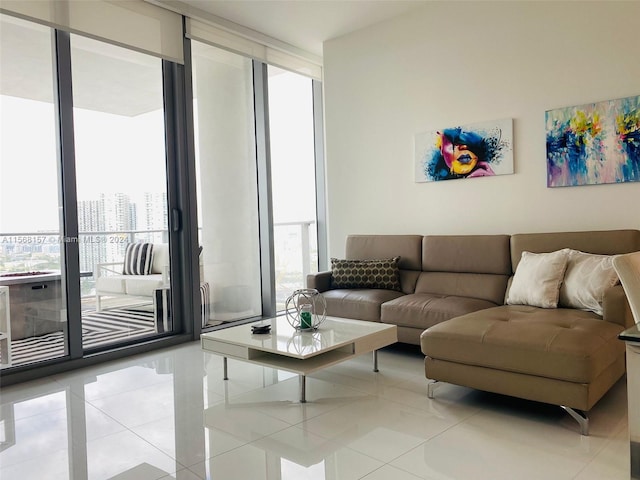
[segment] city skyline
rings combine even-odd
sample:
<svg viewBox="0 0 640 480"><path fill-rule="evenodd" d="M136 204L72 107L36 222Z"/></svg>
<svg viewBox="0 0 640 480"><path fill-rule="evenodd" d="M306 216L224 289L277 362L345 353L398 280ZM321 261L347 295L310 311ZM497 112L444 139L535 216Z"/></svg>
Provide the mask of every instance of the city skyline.
<svg viewBox="0 0 640 480"><path fill-rule="evenodd" d="M78 225L80 236L77 240L80 246L79 250L80 270L88 272L93 271L96 264L117 261L121 259L127 244L132 241L142 240L157 241L166 236L168 222L167 193L142 192L143 202L133 200L130 195L122 193L113 195L101 193L98 200L83 200L78 202ZM23 268L27 269L33 254L44 254L59 258L61 245L65 240L55 231L48 230L39 232L16 232L0 235L0 255L9 257L2 260L3 270L7 269L7 264L14 264L12 270L21 268L21 259L25 264ZM31 254L22 260L19 256ZM124 232L140 232L134 235ZM155 232L143 234L149 231Z"/></svg>

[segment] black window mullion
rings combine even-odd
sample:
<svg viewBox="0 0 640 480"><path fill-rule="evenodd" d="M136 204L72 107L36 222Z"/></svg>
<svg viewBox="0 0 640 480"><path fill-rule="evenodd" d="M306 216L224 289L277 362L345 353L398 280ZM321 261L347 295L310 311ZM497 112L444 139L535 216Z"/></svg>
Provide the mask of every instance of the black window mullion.
<svg viewBox="0 0 640 480"><path fill-rule="evenodd" d="M327 241L326 208L326 190L325 167L324 140L323 102L322 89L322 83L313 79L312 84L313 106L315 169L316 191L316 213L318 260L318 266L319 270L327 269L329 264Z"/></svg>
<svg viewBox="0 0 640 480"><path fill-rule="evenodd" d="M59 204L62 206L61 213L62 236L60 240L61 244L62 276L62 283L65 287L68 334L68 350L71 358L81 358L83 354L82 345L82 333L79 252L78 235L77 200L73 108L70 33L54 29L54 106L56 115L58 167Z"/></svg>
<svg viewBox="0 0 640 480"><path fill-rule="evenodd" d="M262 302L262 317L273 317L276 313L275 271L275 258L273 220L272 180L271 175L268 91L268 78L267 65L254 59L253 70L256 155L258 178L258 194L261 270Z"/></svg>
<svg viewBox="0 0 640 480"><path fill-rule="evenodd" d="M193 318L193 339L198 338L202 330L202 309L200 293L200 260L197 206L197 185L193 101L193 67L191 51L191 40L184 38L184 62L181 89L178 93L178 99L180 106L181 133L183 137L182 161L178 161L178 169L180 180L179 187L183 193L182 198L184 203L183 214L183 233L185 244L190 246L187 257L191 269L188 273L192 287L185 296L185 303L190 303L193 314L184 318Z"/></svg>

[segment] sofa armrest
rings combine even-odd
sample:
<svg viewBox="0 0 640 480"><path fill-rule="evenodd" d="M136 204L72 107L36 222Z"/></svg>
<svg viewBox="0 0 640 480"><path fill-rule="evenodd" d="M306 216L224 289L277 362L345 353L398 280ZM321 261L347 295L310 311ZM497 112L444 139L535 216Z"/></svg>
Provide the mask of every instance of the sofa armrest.
<svg viewBox="0 0 640 480"><path fill-rule="evenodd" d="M622 286L620 285L616 285L606 290L603 299L603 319L610 322L619 324L626 328L633 326L635 322L632 315L629 304Z"/></svg>
<svg viewBox="0 0 640 480"><path fill-rule="evenodd" d="M331 289L331 281L332 271L326 271L324 272L312 273L307 275L306 284L307 282L307 288L315 289L319 292L323 292Z"/></svg>

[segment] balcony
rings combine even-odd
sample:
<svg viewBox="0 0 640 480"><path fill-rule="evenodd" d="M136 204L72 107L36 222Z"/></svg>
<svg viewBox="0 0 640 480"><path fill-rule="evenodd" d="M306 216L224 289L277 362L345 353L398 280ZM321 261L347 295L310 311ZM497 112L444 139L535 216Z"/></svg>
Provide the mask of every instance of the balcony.
<svg viewBox="0 0 640 480"><path fill-rule="evenodd" d="M15 310L14 321L7 315L10 331L16 332L8 342L0 342L0 353L3 359L8 357L10 344L11 361L2 363L3 368L67 355L66 336L67 326L65 296L61 282L61 247L64 241L77 241L79 245L80 283L84 348L94 348L159 334L151 299L139 297L128 298L122 297L106 298L103 310L113 313L112 330L106 333L101 320L96 320L95 286L95 264L121 261L127 244L133 242L168 243L167 230L122 230L84 232L76 239L62 239L57 232L35 232L0 234L0 285L23 293L2 298L11 298L3 311ZM304 288L306 275L317 270L316 221L301 221L274 224L276 296L276 307L279 312L284 309L286 299L295 289ZM213 324L236 320L212 309L208 323ZM28 328L20 324L19 317L27 318ZM19 284L28 287L17 290Z"/></svg>

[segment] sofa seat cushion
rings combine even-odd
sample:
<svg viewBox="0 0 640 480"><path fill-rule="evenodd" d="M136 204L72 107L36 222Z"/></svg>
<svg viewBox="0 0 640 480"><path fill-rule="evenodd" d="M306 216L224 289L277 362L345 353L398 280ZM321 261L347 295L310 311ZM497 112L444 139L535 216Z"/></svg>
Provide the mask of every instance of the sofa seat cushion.
<svg viewBox="0 0 640 480"><path fill-rule="evenodd" d="M163 279L161 274L153 274L149 275L125 275L126 295L143 296L153 296L155 290L163 286Z"/></svg>
<svg viewBox="0 0 640 480"><path fill-rule="evenodd" d="M424 329L453 318L483 309L495 307L497 305L487 300L474 298L423 293L415 293L394 299L383 304L381 310L381 322L408 327Z"/></svg>
<svg viewBox="0 0 640 480"><path fill-rule="evenodd" d="M421 347L424 354L431 358L572 382L581 383L590 383L624 354L624 344L616 338L624 328L620 325L605 321L594 313L571 309L546 309L528 306L515 305L492 308L455 318L430 328L421 334Z"/></svg>
<svg viewBox="0 0 640 480"><path fill-rule="evenodd" d="M405 295L403 293L391 290L373 289L336 289L323 292L327 307L326 312L328 316L334 316L355 319L379 322L381 305L385 302Z"/></svg>

